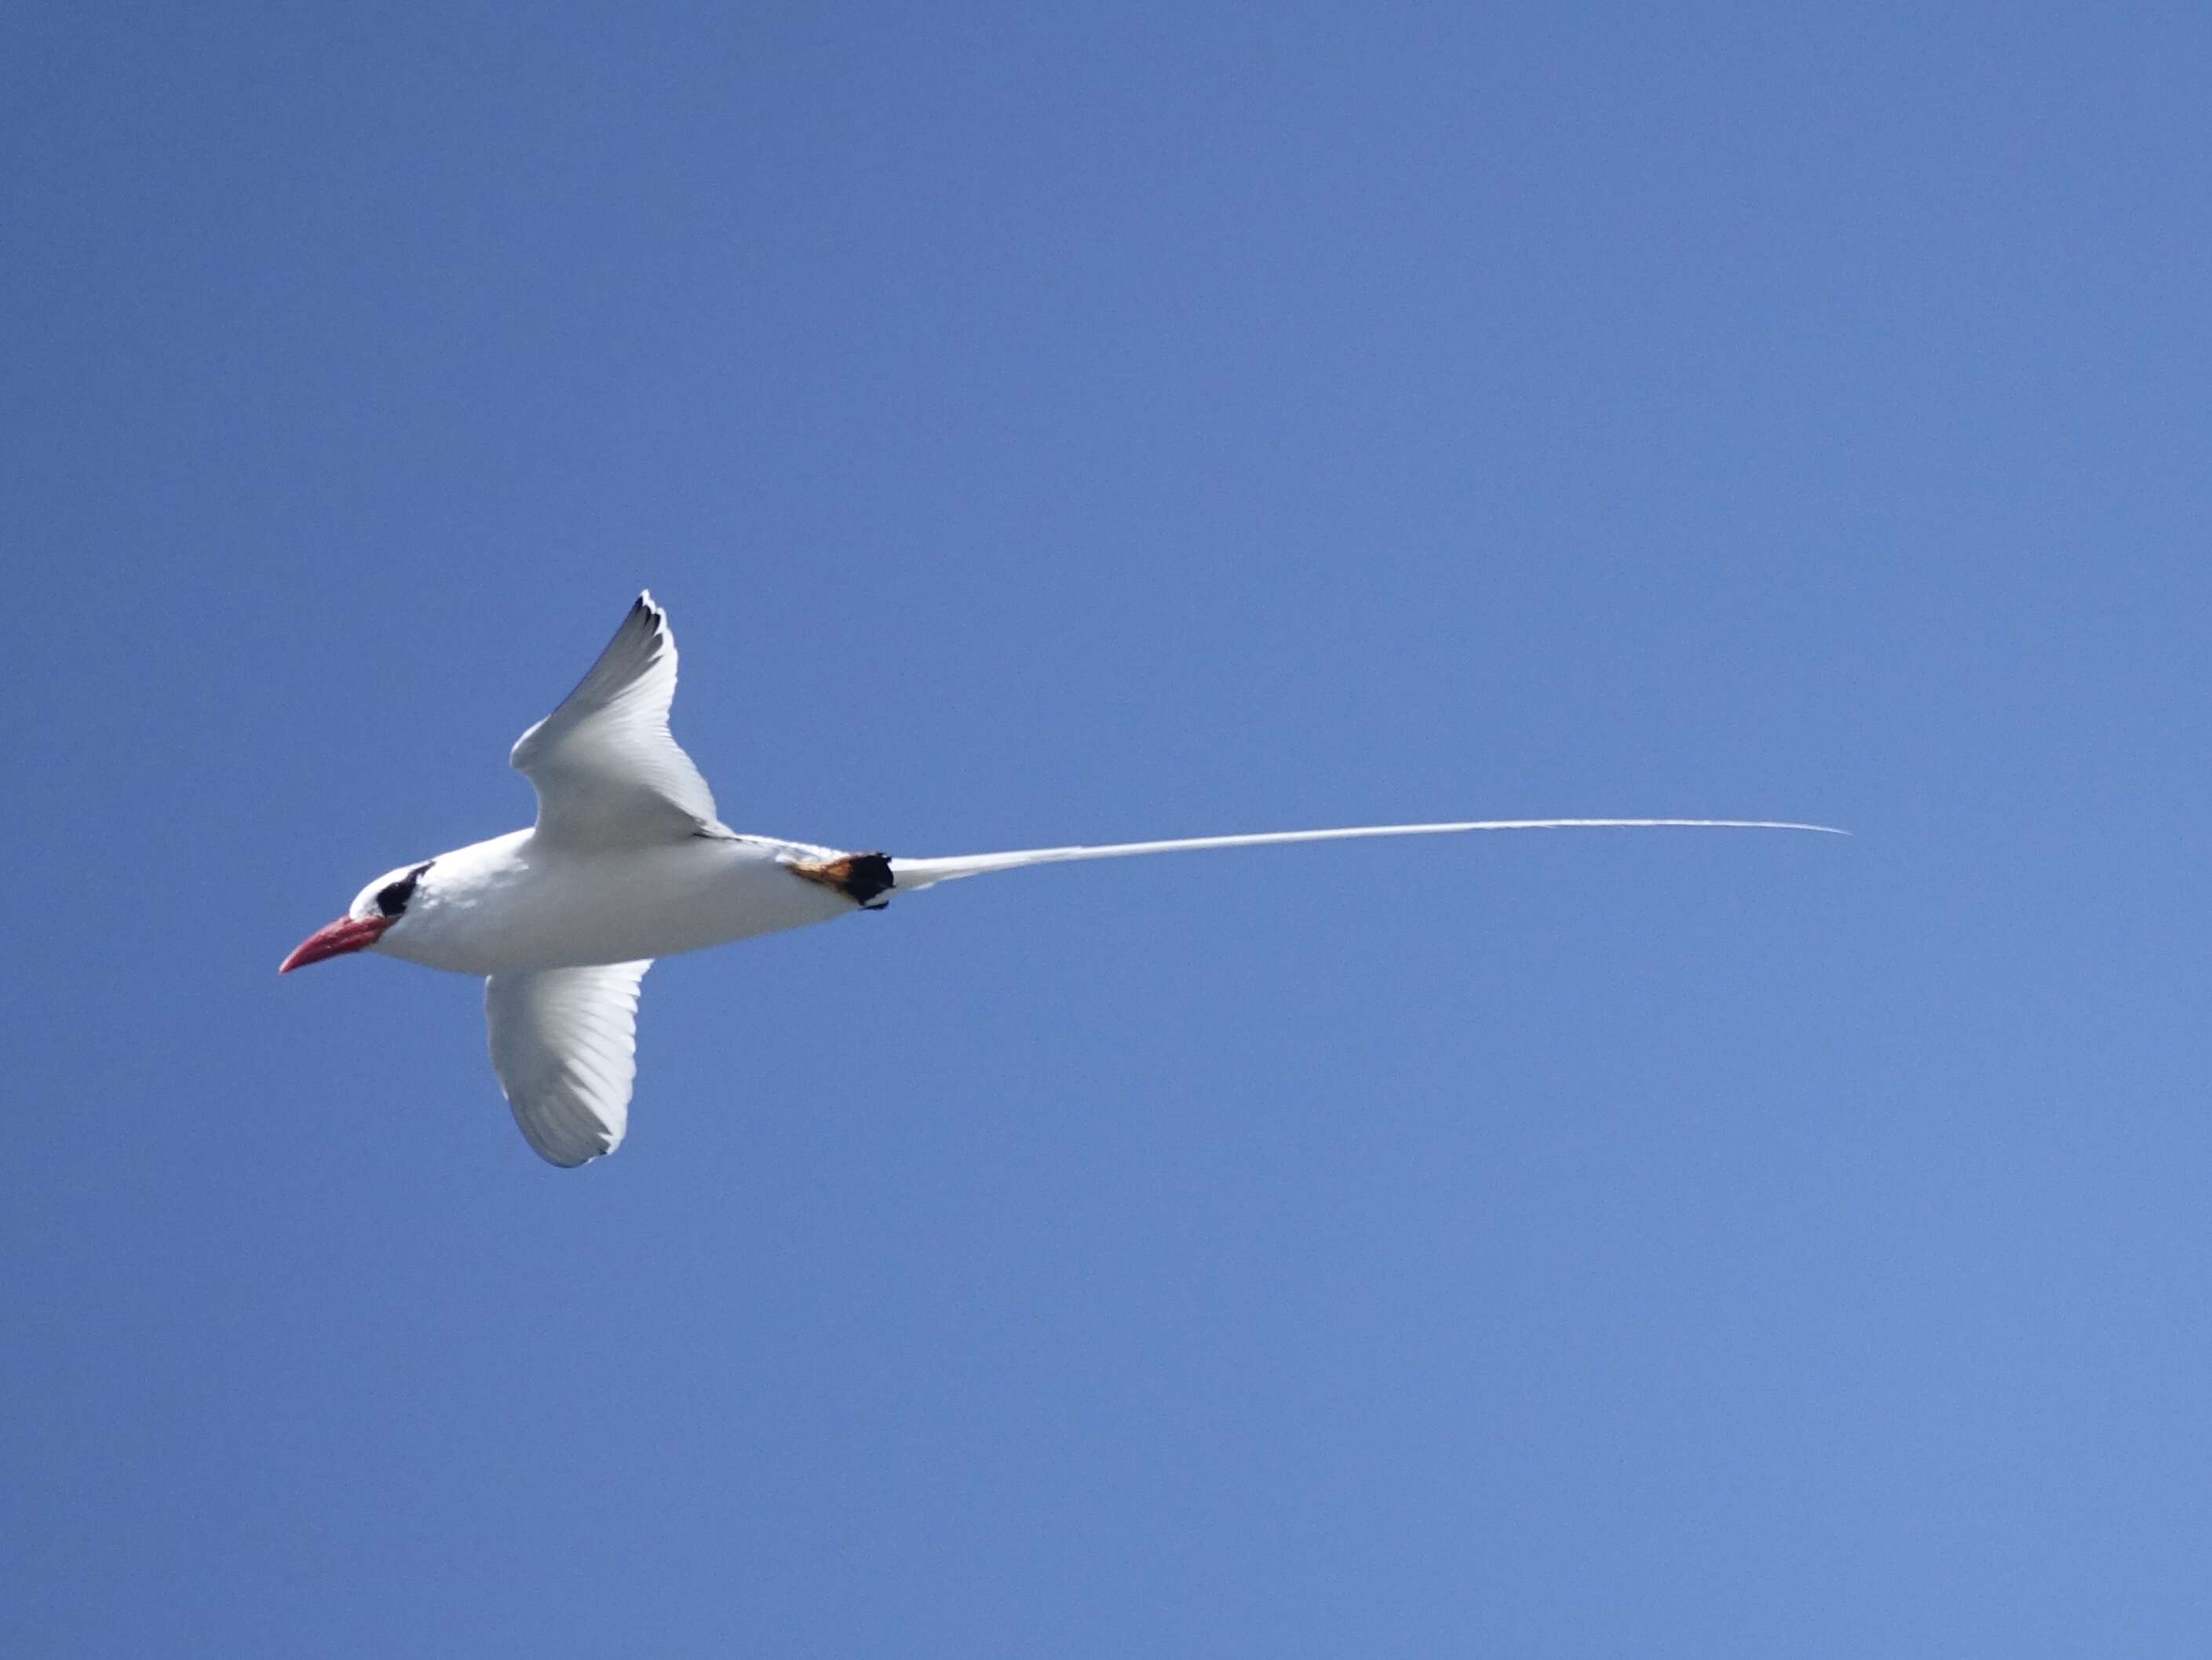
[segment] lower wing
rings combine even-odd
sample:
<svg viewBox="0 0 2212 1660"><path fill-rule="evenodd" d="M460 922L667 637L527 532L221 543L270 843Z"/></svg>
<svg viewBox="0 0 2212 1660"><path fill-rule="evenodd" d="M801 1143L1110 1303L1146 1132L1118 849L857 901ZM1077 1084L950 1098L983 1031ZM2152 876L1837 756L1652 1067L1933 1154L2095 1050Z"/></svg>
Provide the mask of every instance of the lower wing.
<svg viewBox="0 0 2212 1660"><path fill-rule="evenodd" d="M623 1138L635 1076L635 1023L639 987L649 960L612 964L498 973L485 981L490 1059L519 1127L536 1152L554 1164L572 1168L616 1150Z"/></svg>

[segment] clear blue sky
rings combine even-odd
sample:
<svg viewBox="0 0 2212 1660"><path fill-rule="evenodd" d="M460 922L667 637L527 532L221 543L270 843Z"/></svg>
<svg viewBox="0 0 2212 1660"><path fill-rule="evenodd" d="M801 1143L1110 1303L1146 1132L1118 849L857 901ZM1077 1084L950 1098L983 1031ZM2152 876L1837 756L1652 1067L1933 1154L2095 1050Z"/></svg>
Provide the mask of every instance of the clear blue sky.
<svg viewBox="0 0 2212 1660"><path fill-rule="evenodd" d="M0 1192L0 1648L10 1656L2201 1656L2212 1640L2212 1159L2203 908L2212 358L2212 28L2198 9L1625 7L17 7L0 45L0 538L4 538L9 1146ZM503 763L648 583L670 607L687 663L675 725L739 828L908 854L1419 818L1626 813L1817 818L1856 838L1587 836L1272 851L1049 871L957 886L816 932L668 963L647 982L632 1139L616 1159L563 1174L527 1152L488 1072L476 984L374 959L276 978L277 958L381 869L526 822L532 798Z"/></svg>

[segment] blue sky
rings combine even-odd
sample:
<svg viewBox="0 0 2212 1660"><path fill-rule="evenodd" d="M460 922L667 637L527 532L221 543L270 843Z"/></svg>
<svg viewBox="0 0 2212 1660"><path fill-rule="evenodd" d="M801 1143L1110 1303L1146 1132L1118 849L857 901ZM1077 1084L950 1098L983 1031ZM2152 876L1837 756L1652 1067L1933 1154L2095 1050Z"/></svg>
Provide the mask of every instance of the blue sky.
<svg viewBox="0 0 2212 1660"><path fill-rule="evenodd" d="M0 51L5 698L11 1157L0 1164L0 1644L10 1655L2200 1655L2212 1630L2203 841L2211 358L2206 21L2191 9L1318 7L18 8ZM1624 813L1815 818L1856 838L1584 835L1267 851L1029 873L915 897L878 916L663 964L647 983L632 1139L616 1159L564 1174L527 1152L489 1075L476 985L379 960L276 977L276 961L380 870L524 823L531 797L503 761L649 583L686 652L675 726L740 829L912 854L1421 818Z"/></svg>

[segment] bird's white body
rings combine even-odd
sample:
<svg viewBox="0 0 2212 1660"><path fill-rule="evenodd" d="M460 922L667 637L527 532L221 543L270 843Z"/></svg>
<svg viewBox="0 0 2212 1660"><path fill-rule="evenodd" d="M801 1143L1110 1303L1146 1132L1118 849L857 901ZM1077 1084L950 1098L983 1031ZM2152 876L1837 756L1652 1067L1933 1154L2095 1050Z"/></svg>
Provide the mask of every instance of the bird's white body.
<svg viewBox="0 0 2212 1660"><path fill-rule="evenodd" d="M598 964L672 956L834 919L854 911L855 903L832 888L793 878L793 864L836 859L835 850L732 834L700 835L643 847L564 848L526 829L435 856L407 909L405 927L391 929L368 950L428 967L470 975Z"/></svg>
<svg viewBox="0 0 2212 1660"><path fill-rule="evenodd" d="M1664 819L1495 820L1352 828L1029 850L947 858L896 859L738 834L720 824L708 787L667 730L678 658L665 613L645 594L570 697L516 742L512 758L539 796L535 825L389 872L363 889L346 914L308 939L283 962L283 971L332 956L365 951L484 979L492 1062L519 1125L534 1149L555 1164L580 1164L615 1149L623 1137L635 1073L635 1015L640 983L653 959L829 921L948 880L1041 864L1282 843L1539 829L1685 827L1824 830L1829 827L1773 821Z"/></svg>

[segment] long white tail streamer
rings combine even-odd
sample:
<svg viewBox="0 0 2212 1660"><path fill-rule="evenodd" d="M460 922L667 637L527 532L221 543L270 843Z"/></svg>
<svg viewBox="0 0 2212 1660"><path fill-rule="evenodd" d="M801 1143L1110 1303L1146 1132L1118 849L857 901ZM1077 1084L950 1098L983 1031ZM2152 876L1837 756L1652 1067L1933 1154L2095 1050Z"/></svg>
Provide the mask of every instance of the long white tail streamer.
<svg viewBox="0 0 2212 1660"><path fill-rule="evenodd" d="M978 874L1049 863L1285 843L1485 831L1571 829L1692 828L1787 830L1849 835L1837 827L1792 822L1660 818L1559 818L1370 826L1036 849L940 858L895 858L889 861L896 891L915 891L939 883Z"/></svg>

